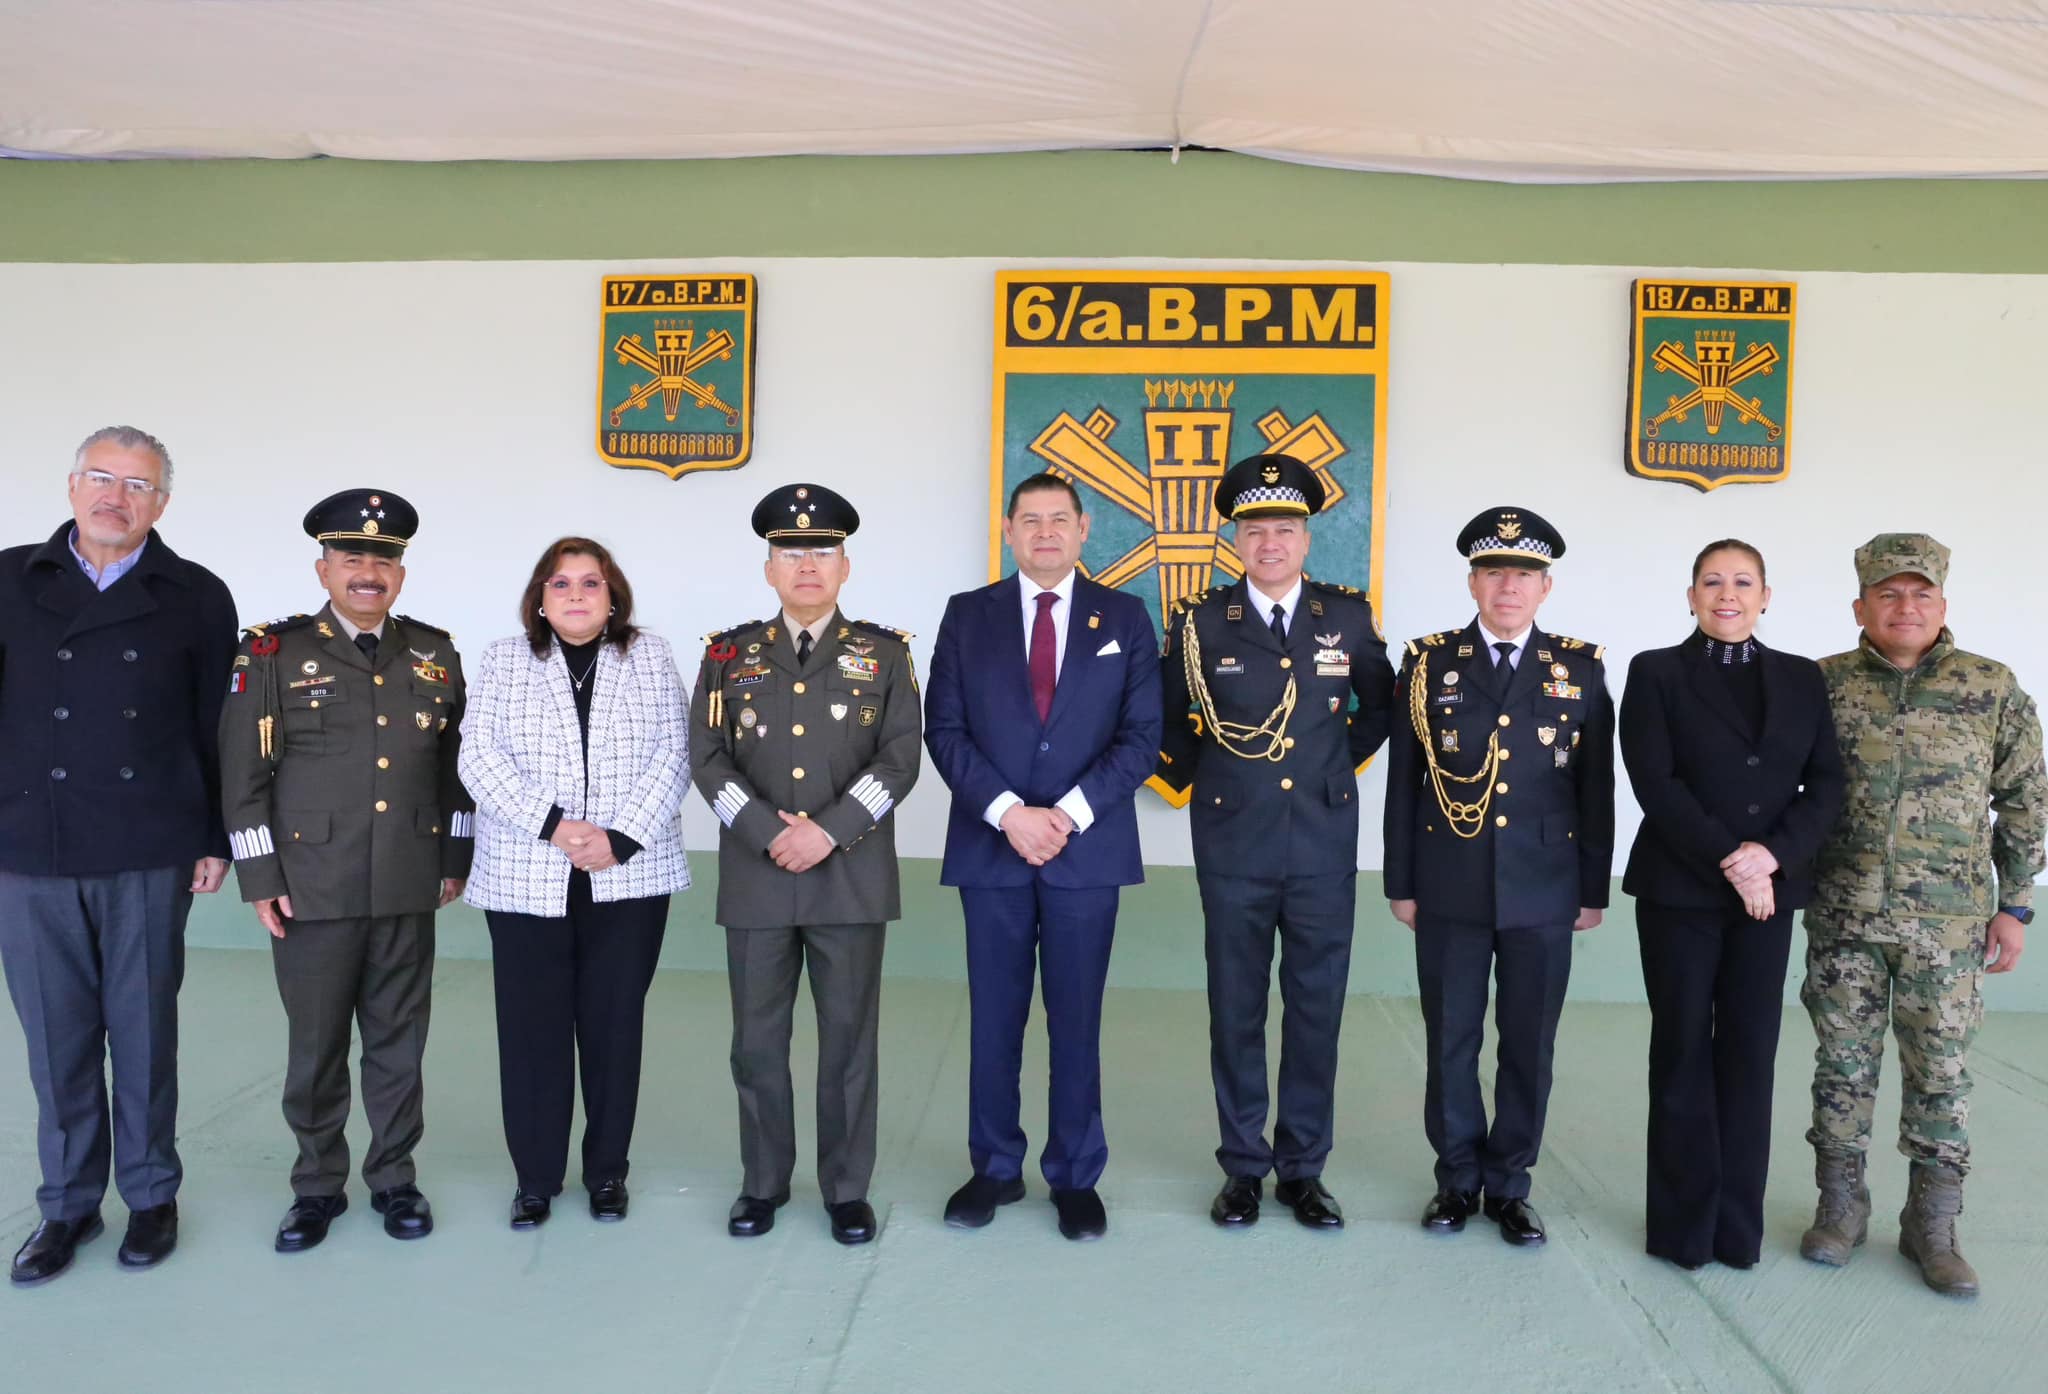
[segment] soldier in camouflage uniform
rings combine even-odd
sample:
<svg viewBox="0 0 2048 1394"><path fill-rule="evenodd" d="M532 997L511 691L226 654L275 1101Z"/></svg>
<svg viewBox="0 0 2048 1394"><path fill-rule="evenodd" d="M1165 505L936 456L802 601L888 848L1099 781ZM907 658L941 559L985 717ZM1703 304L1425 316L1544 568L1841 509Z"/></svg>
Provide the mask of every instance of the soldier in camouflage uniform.
<svg viewBox="0 0 2048 1394"><path fill-rule="evenodd" d="M1913 1163L1899 1246L1938 1292L1973 1296L1978 1278L1956 1247L1955 1224L1967 1162L1967 1051L1982 1017L1981 975L2017 966L2048 825L2048 784L2036 707L2007 666L1958 649L1944 619L1948 549L1924 534L1880 534L1857 551L1859 647L1821 660L1848 778L1848 802L1816 865L1816 885L1805 919L1810 943L1802 995L1818 1034L1812 1130L1821 1195L1816 1221L1801 1240L1804 1257L1839 1267L1866 1237L1871 1205L1864 1172L1887 1019L1897 1036L1904 1085L1899 1148Z"/></svg>

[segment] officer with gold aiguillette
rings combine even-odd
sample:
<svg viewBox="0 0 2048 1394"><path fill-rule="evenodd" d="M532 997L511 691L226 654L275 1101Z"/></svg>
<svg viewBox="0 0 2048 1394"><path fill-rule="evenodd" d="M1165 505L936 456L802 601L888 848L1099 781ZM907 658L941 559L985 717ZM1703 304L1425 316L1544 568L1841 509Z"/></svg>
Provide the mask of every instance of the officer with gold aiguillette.
<svg viewBox="0 0 2048 1394"><path fill-rule="evenodd" d="M1264 454L1233 465L1219 483L1215 507L1232 522L1243 581L1188 597L1167 618L1163 671L1165 722L1158 776L1170 789L1189 791L1193 851L1204 912L1213 1077L1221 1138L1216 1156L1227 1178L1210 1211L1215 1223L1233 1229L1256 1222L1265 1174L1277 1173L1276 1196L1304 1226L1340 1228L1342 1211L1320 1179L1332 1141L1338 1037L1347 983L1355 906L1358 820L1357 772L1388 735L1393 673L1368 600L1355 589L1306 577L1310 516L1322 510L1326 493L1312 470L1290 457ZM1284 1018L1274 1139L1267 1143L1266 1021L1277 930Z"/></svg>
<svg viewBox="0 0 2048 1394"><path fill-rule="evenodd" d="M422 1238L432 1230L432 1211L415 1183L413 1152L423 1131L421 1065L428 1025L436 911L459 895L473 856L474 806L456 774L464 691L460 662L448 632L390 612L404 581L403 554L418 525L413 506L388 491L357 489L332 495L305 515L304 529L323 546L315 571L331 599L317 613L250 628L235 660L221 722L223 803L240 891L271 935L275 975L288 1020L289 1048L282 1104L300 1148L292 1173L294 1200L275 1237L278 1252L315 1247L346 1206L351 1025L361 1028L363 1106L372 1132L362 1172L387 1233L400 1240Z"/></svg>
<svg viewBox="0 0 2048 1394"><path fill-rule="evenodd" d="M1425 1229L1450 1234L1482 1208L1510 1244L1540 1244L1546 1235L1528 1197L1551 1084L1553 1043L1569 974L1573 932L1596 927L1608 902L1614 825L1613 705L1605 683L1601 647L1535 627L1536 611L1551 590L1550 564L1566 550L1557 530L1531 510L1501 506L1475 516L1457 539L1478 613L1470 624L1409 641L1396 691L1385 812L1385 884L1393 915L1413 932L1426 1043L1425 1128L1436 1155L1437 1192L1422 1216ZM1477 1073L1491 972L1495 980L1498 1051L1494 1118L1489 1128Z"/></svg>

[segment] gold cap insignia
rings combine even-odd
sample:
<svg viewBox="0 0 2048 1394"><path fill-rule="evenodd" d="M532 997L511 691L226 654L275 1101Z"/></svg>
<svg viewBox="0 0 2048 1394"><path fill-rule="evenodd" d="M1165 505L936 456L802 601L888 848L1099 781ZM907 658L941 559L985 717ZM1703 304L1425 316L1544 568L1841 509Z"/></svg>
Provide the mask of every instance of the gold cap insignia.
<svg viewBox="0 0 2048 1394"><path fill-rule="evenodd" d="M1261 469L1261 479L1268 486L1277 484L1280 478L1280 469L1278 465L1269 463Z"/></svg>
<svg viewBox="0 0 2048 1394"><path fill-rule="evenodd" d="M1506 541L1516 541L1522 534L1522 526L1516 513L1503 513L1497 531L1499 538Z"/></svg>
<svg viewBox="0 0 2048 1394"><path fill-rule="evenodd" d="M376 536L380 530L377 520L367 520L361 523L361 531L368 536Z"/></svg>
<svg viewBox="0 0 2048 1394"><path fill-rule="evenodd" d="M807 513L798 513L796 521L798 528L803 529L809 528L811 520L810 515Z"/></svg>

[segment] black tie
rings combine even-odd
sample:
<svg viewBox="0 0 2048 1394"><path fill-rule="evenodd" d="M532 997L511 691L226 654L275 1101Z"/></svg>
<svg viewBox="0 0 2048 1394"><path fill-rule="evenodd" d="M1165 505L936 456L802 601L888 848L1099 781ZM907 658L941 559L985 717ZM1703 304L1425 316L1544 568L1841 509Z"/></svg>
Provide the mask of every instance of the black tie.
<svg viewBox="0 0 2048 1394"><path fill-rule="evenodd" d="M366 631L361 631L354 637L354 642L366 659L374 663L379 641L376 635Z"/></svg>
<svg viewBox="0 0 2048 1394"><path fill-rule="evenodd" d="M1496 692L1505 693L1515 668L1510 660L1517 646L1513 642L1507 641L1497 641L1492 646L1497 655L1494 672L1495 684Z"/></svg>
<svg viewBox="0 0 2048 1394"><path fill-rule="evenodd" d="M807 630L800 630L797 645L797 655L800 668L806 665L812 649L812 637Z"/></svg>
<svg viewBox="0 0 2048 1394"><path fill-rule="evenodd" d="M1270 628L1275 638L1284 645L1286 641L1285 613L1282 605L1275 603L1272 608Z"/></svg>

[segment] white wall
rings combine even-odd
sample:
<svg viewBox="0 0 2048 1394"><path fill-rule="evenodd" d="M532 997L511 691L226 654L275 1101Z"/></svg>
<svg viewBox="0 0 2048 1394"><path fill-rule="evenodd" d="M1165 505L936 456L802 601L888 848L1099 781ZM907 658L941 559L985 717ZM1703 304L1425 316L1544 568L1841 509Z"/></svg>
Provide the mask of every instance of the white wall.
<svg viewBox="0 0 2048 1394"><path fill-rule="evenodd" d="M0 265L0 544L42 539L67 512L61 479L79 437L119 421L160 434L180 465L164 536L230 582L248 622L317 605L312 546L298 525L308 504L342 486L373 485L404 493L424 517L401 610L453 629L466 651L515 628L514 606L532 559L561 531L587 531L614 546L640 594L641 617L692 656L703 632L770 612L750 509L772 485L807 476L846 492L863 512L846 610L915 631L923 664L947 593L985 581L993 272L1015 261L795 259L675 263L506 263L183 266ZM1733 533L1764 549L1777 593L1763 635L1779 647L1818 655L1853 643L1851 549L1877 530L1925 528L1956 549L1950 612L1961 641L2014 663L2030 691L2048 695L2048 657L2030 640L2037 532L2048 506L2041 464L2048 278L1805 274L1800 281L1791 479L1709 493L1628 478L1620 466L1630 278L1680 269L1394 264L1385 624L1397 639L1470 617L1454 535L1482 507L1512 501L1550 517L1570 544L1542 623L1605 644L1617 687L1630 654L1687 633L1681 593L1697 545ZM761 285L757 451L744 469L667 478L603 466L591 447L600 275L688 266L756 271ZM901 851L936 856L942 844L946 794L930 774L899 812ZM1187 863L1186 818L1141 795L1148 861ZM1380 865L1378 769L1367 776L1361 866ZM716 823L693 799L686 829L692 846L712 845ZM1623 786L1623 849L1636 818Z"/></svg>

